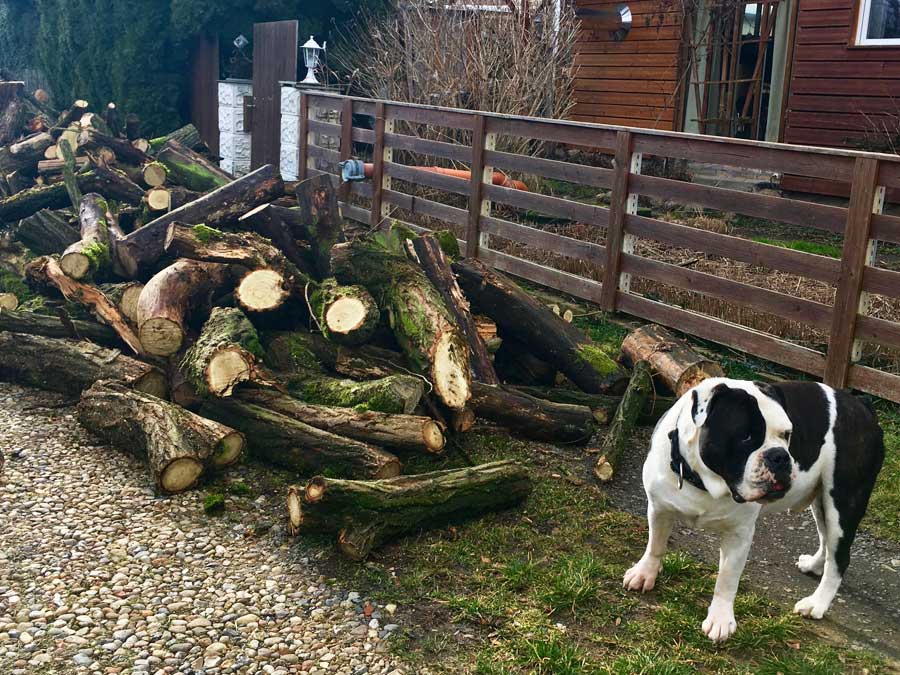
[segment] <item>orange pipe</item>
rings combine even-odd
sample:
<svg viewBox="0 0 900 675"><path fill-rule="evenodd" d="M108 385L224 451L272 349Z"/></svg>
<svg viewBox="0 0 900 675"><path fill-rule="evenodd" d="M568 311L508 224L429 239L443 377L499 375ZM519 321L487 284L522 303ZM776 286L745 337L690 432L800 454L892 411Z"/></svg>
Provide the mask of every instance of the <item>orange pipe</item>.
<svg viewBox="0 0 900 675"><path fill-rule="evenodd" d="M494 171L492 175L492 184L523 191L529 191L525 183L521 181L509 178L507 175L500 171ZM471 172L468 170L455 169L433 166L429 167L423 166L413 166L413 168L421 170L450 176L466 180L471 180ZM374 174L374 164L367 162L364 166L364 173L367 178L371 178Z"/></svg>

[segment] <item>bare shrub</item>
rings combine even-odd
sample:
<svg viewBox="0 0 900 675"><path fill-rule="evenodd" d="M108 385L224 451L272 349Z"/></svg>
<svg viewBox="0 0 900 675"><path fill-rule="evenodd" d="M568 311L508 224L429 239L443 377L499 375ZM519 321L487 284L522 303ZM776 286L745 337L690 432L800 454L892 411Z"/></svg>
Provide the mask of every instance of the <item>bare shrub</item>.
<svg viewBox="0 0 900 675"><path fill-rule="evenodd" d="M574 49L578 22L571 7L566 3L557 22L551 1L510 0L496 11L474 11L453 0L392 0L388 11L380 12L364 7L355 21L340 30L339 46L333 50L332 63L354 90L373 98L511 114L557 118L566 117L574 102ZM402 132L429 138L469 143L468 132L406 124ZM534 141L505 137L499 141L504 151L535 151Z"/></svg>

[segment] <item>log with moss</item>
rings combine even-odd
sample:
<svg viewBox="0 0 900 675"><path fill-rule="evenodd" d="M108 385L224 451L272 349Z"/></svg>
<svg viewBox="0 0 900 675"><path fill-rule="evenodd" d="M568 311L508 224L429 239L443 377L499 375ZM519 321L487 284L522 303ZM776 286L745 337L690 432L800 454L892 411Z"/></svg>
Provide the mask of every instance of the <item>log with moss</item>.
<svg viewBox="0 0 900 675"><path fill-rule="evenodd" d="M585 391L591 393L620 393L627 384L627 373L584 333L562 319L507 278L491 270L479 261L465 260L452 264L461 287L476 310L495 319L503 336L510 335L527 345L534 354L554 366Z"/></svg>
<svg viewBox="0 0 900 675"><path fill-rule="evenodd" d="M37 212L28 217L21 220L13 231L13 238L25 246L35 255L58 254L80 239L79 231L70 222L65 212L44 209Z"/></svg>
<svg viewBox="0 0 900 675"><path fill-rule="evenodd" d="M612 420L614 415L622 400L621 396L598 394L589 394L580 390L564 387L516 386L516 390L533 397L559 403L587 406L592 410L596 419L601 423ZM671 407L675 403L675 398L653 395L640 412L636 424L640 426L653 426Z"/></svg>
<svg viewBox="0 0 900 675"><path fill-rule="evenodd" d="M376 481L342 480L317 476L304 487L292 487L288 489L287 510L292 533L337 532L339 551L353 560L364 560L374 548L408 534L457 522L487 513L507 509L524 501L531 492L531 482L525 467L513 461L501 461L465 468L440 471Z"/></svg>
<svg viewBox="0 0 900 675"><path fill-rule="evenodd" d="M502 342L494 357L494 363L496 371L504 383L514 385L537 386L554 386L562 377L556 367L537 357L526 344L513 337L504 337Z"/></svg>
<svg viewBox="0 0 900 675"><path fill-rule="evenodd" d="M304 272L309 272L312 267L308 249L299 245L296 236L288 222L281 215L286 212L299 213L298 209L290 209L272 204L263 204L249 211L238 219L238 228L255 232L272 241L273 245L279 248L288 260Z"/></svg>
<svg viewBox="0 0 900 675"><path fill-rule="evenodd" d="M197 392L201 395L207 394L220 397L230 396L237 384L253 379L255 375L258 361L262 359L262 349L256 329L238 308L215 307L201 329L199 337L187 352L182 361L182 369Z"/></svg>
<svg viewBox="0 0 900 675"><path fill-rule="evenodd" d="M486 345L479 332L468 301L462 292L439 241L433 236L426 235L410 240L415 257L428 278L441 295L446 306L457 322L468 344L470 365L474 379L487 384L499 384L500 381L494 369L493 362Z"/></svg>
<svg viewBox="0 0 900 675"><path fill-rule="evenodd" d="M106 441L119 448L146 458L157 490L165 494L182 492L195 484L207 466L218 468L230 465L239 460L243 452L245 440L242 434L223 424L207 419L161 399L131 390L114 381L100 381L84 392L78 405L78 418L82 425Z"/></svg>
<svg viewBox="0 0 900 675"><path fill-rule="evenodd" d="M318 286L309 297L309 302L318 327L327 338L339 344L356 345L367 342L373 335L380 319L379 308L369 292L361 286L341 286L333 279L328 279Z"/></svg>
<svg viewBox="0 0 900 675"><path fill-rule="evenodd" d="M72 279L65 274L55 259L48 256L43 256L28 263L25 272L28 279L37 284L56 288L66 299L83 306L91 311L99 321L113 328L125 344L138 354L143 353L144 349L138 337L129 325L120 311L97 287Z"/></svg>
<svg viewBox="0 0 900 675"><path fill-rule="evenodd" d="M355 440L322 430L293 417L231 397L206 400L201 409L202 414L232 425L246 435L250 451L256 457L271 464L294 471L301 475L309 475L321 472L343 477L385 478L399 475L401 466L397 457L371 444Z"/></svg>
<svg viewBox="0 0 900 675"><path fill-rule="evenodd" d="M180 259L165 268L152 277L140 292L137 307L137 323L141 342L148 353L159 356L169 356L178 352L185 340L187 312L191 309L210 300L212 296L231 279L229 267L222 264Z"/></svg>
<svg viewBox="0 0 900 675"><path fill-rule="evenodd" d="M166 382L164 374L155 367L124 355L119 350L102 347L89 341L46 337L37 335L3 332L0 335L0 371L8 378L42 388L76 395L99 379L113 379L121 381L134 388L154 396L166 397Z"/></svg>
<svg viewBox="0 0 900 675"><path fill-rule="evenodd" d="M401 353L370 344L351 347L338 345L318 334L299 332L283 332L275 331L266 333L263 338L265 345L267 363L274 369L288 371L299 369L320 367L325 370L337 373L345 377L358 380L370 380L397 374L409 374L408 365Z"/></svg>
<svg viewBox="0 0 900 675"><path fill-rule="evenodd" d="M331 250L334 245L344 241L343 220L338 200L338 186L336 177L327 173L321 173L299 183L294 191L299 204L300 219L306 224L307 233L314 269L320 278L332 276L331 261Z"/></svg>
<svg viewBox="0 0 900 675"><path fill-rule="evenodd" d="M363 411L355 409L330 406L312 405L274 390L258 388L249 388L235 393L238 399L282 414L333 434L393 449L422 453L438 454L443 451L445 443L444 431L439 423L429 417L413 415L384 413L370 410Z"/></svg>
<svg viewBox="0 0 900 675"><path fill-rule="evenodd" d="M79 209L80 232L81 238L66 249L60 258L59 265L68 276L74 279L81 279L92 276L109 268L112 262L110 236L108 224L108 206L106 201L100 194L88 193L82 197Z"/></svg>
<svg viewBox="0 0 900 675"><path fill-rule="evenodd" d="M170 140L165 143L156 156L157 161L167 168L169 179L174 183L197 192L205 192L219 188L233 181L233 177L201 155L191 150L175 140Z"/></svg>
<svg viewBox="0 0 900 675"><path fill-rule="evenodd" d="M626 447L633 435L638 418L653 393L653 386L650 367L648 361L639 361L635 365L627 388L617 409L600 449L600 455L594 469L595 476L602 482L607 482L615 476Z"/></svg>
<svg viewBox="0 0 900 675"><path fill-rule="evenodd" d="M393 232L366 240L358 239L353 242L336 245L332 252L332 266L336 276L342 283L363 285L371 292L380 306L388 312L394 334L404 353L415 368L429 379L438 398L450 409L463 409L470 396L470 373L467 343L454 318L447 309L440 295L419 267L407 258Z"/></svg>
<svg viewBox="0 0 900 675"><path fill-rule="evenodd" d="M191 123L190 123L163 136L151 139L149 142L151 151L157 152L170 143L177 143L189 149L203 149L205 145L197 128Z"/></svg>
<svg viewBox="0 0 900 675"><path fill-rule="evenodd" d="M96 152L103 148L107 148L112 151L119 162L140 166L152 161L149 156L137 148L130 141L103 133L97 129L90 128L81 130L77 144L80 151Z"/></svg>
<svg viewBox="0 0 900 675"><path fill-rule="evenodd" d="M170 224L176 222L192 225L205 224L214 228L236 222L240 216L258 205L272 200L283 194L283 182L276 168L271 165L264 166L157 218L126 236L117 248L119 259L129 276L136 277L150 270L165 253L165 243ZM0 202L0 220L2 216L2 202Z"/></svg>
<svg viewBox="0 0 900 675"><path fill-rule="evenodd" d="M66 338L84 340L107 346L116 346L121 345L121 340L113 329L105 325L91 321L72 319L68 317L20 310L16 311L4 310L0 312L0 331L20 333L56 338Z"/></svg>
<svg viewBox="0 0 900 675"><path fill-rule="evenodd" d="M54 138L48 132L41 132L27 137L15 143L0 147L0 174L9 174L20 170L35 176L38 162L42 160L47 149L55 144Z"/></svg>

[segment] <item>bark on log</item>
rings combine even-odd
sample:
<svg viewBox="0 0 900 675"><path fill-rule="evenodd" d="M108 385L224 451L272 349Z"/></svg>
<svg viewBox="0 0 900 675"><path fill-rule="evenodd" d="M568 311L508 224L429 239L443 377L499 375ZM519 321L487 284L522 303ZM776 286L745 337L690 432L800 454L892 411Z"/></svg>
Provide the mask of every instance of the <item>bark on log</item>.
<svg viewBox="0 0 900 675"><path fill-rule="evenodd" d="M241 457L245 441L241 434L228 426L202 417L166 401L130 390L113 381L101 381L83 393L78 406L79 421L92 432L121 449L146 457L158 491L165 494L177 493L188 489L196 483L206 466L221 467L235 463Z"/></svg>
<svg viewBox="0 0 900 675"><path fill-rule="evenodd" d="M133 281L128 282L110 283L101 285L100 289L108 299L116 305L124 317L133 324L137 324L137 305L140 294L144 286L141 282Z"/></svg>
<svg viewBox="0 0 900 675"><path fill-rule="evenodd" d="M70 224L69 220L63 212L53 211L45 209L39 211L28 217L21 220L14 231L14 238L25 246L34 254L41 255L60 253L72 244L81 239L78 230Z"/></svg>
<svg viewBox="0 0 900 675"><path fill-rule="evenodd" d="M295 193L300 206L300 217L307 224L308 236L314 268L320 278L332 276L331 261L331 250L334 245L344 241L343 228L343 221L338 200L338 187L336 178L330 174L323 173L303 181L296 186Z"/></svg>
<svg viewBox="0 0 900 675"><path fill-rule="evenodd" d="M77 169L74 152L74 146L64 137L58 142L58 149L63 161L63 166L62 170L63 178L63 182L71 204L73 208L78 209L83 195L81 190L78 185L76 174Z"/></svg>
<svg viewBox="0 0 900 675"><path fill-rule="evenodd" d="M502 335L512 335L529 346L536 356L554 365L581 388L590 393L614 393L622 391L627 384L627 376L622 369L582 332L559 317L508 279L492 271L478 261L467 260L454 263L453 270L457 273L460 285L468 298L476 309L497 321Z"/></svg>
<svg viewBox="0 0 900 675"><path fill-rule="evenodd" d="M80 120L83 115L88 112L89 106L88 101L79 99L74 101L70 108L61 112L54 125L54 129L60 133L67 128L74 122Z"/></svg>
<svg viewBox="0 0 900 675"><path fill-rule="evenodd" d="M155 138L150 140L150 146L153 151L158 151L162 148L171 143L176 143L188 149L198 149L206 146L205 145L199 132L193 124L190 123L180 128L175 130L164 136Z"/></svg>
<svg viewBox="0 0 900 675"><path fill-rule="evenodd" d="M117 108L116 104L113 102L109 102L102 115L105 123L112 134L116 135L120 134L121 130Z"/></svg>
<svg viewBox="0 0 900 675"><path fill-rule="evenodd" d="M677 338L665 328L654 324L649 324L630 333L622 343L622 352L627 361L634 364L645 359L661 382L678 397L705 379L712 377L725 377L725 372L719 364L694 352L685 341Z"/></svg>
<svg viewBox="0 0 900 675"><path fill-rule="evenodd" d="M52 159L48 160L42 160L37 163L37 173L44 176L60 174L64 171L66 164L66 160L62 159ZM91 162L90 158L86 157L77 157L75 160L75 166L78 171L85 169Z"/></svg>
<svg viewBox="0 0 900 675"><path fill-rule="evenodd" d="M287 507L291 532L338 532L338 546L342 553L353 560L364 560L376 546L406 534L455 522L474 516L505 509L522 502L531 492L531 483L526 468L512 461L501 461L467 468L447 470L377 481L339 480L317 476L304 487L291 487L288 492Z"/></svg>
<svg viewBox="0 0 900 675"><path fill-rule="evenodd" d="M230 396L236 384L254 379L257 361L262 358L262 350L256 330L244 314L237 308L215 307L203 326L199 337L187 352L182 362L182 369L198 394L222 397Z"/></svg>
<svg viewBox="0 0 900 675"><path fill-rule="evenodd" d="M493 362L470 310L470 306L458 284L445 254L439 242L434 237L426 235L407 241L412 246L415 257L428 278L440 294L446 306L457 322L468 344L470 365L474 379L487 384L499 384L500 381L494 369Z"/></svg>
<svg viewBox="0 0 900 675"><path fill-rule="evenodd" d="M439 454L444 450L445 438L441 425L429 417L400 414L391 414L374 411L359 411L354 409L309 404L276 391L253 388L240 390L235 395L237 399L271 410L328 432L349 438L393 449L422 453Z"/></svg>
<svg viewBox="0 0 900 675"><path fill-rule="evenodd" d="M79 149L88 152L96 152L103 148L107 148L113 151L118 162L140 166L153 160L127 140L107 135L96 129L88 128L81 131L78 140Z"/></svg>
<svg viewBox="0 0 900 675"><path fill-rule="evenodd" d="M85 340L108 346L117 346L121 344L121 339L113 329L105 325L89 321L78 320L63 316L36 313L31 311L18 311L2 310L0 314L0 331L28 334L56 338L65 338Z"/></svg>
<svg viewBox="0 0 900 675"><path fill-rule="evenodd" d="M132 142L141 138L141 124L139 116L133 113L126 114L125 123L125 134L127 139Z"/></svg>
<svg viewBox="0 0 900 675"><path fill-rule="evenodd" d="M627 444L632 436L637 420L653 392L653 386L649 364L645 361L639 361L635 365L630 381L600 449L600 455L594 469L595 476L602 482L608 482L614 477Z"/></svg>
<svg viewBox="0 0 900 675"><path fill-rule="evenodd" d="M438 398L450 409L462 409L470 397L470 375L467 342L444 304L438 292L418 266L401 253L393 253L377 242L358 239L354 242L336 245L332 252L332 265L336 276L341 283L358 284L370 290L381 307L389 312L392 328L399 344L412 364L428 377Z"/></svg>
<svg viewBox="0 0 900 675"><path fill-rule="evenodd" d="M556 403L536 398L507 387L474 383L471 405L477 416L506 427L513 433L535 440L554 442L575 443L586 442L592 434L597 422L592 410L586 406Z"/></svg>
<svg viewBox="0 0 900 675"><path fill-rule="evenodd" d="M305 273L311 269L311 263L308 255L296 242L297 238L286 221L279 215L283 211L295 211L295 209L287 209L270 204L264 204L253 209L239 218L238 225L241 229L245 229L255 232L271 241L276 247L280 249L287 259Z"/></svg>
<svg viewBox="0 0 900 675"><path fill-rule="evenodd" d="M163 164L168 171L169 178L172 182L194 191L205 192L219 188L233 181L233 177L198 153L194 152L177 141L171 140L165 143L157 155L157 161Z"/></svg>
<svg viewBox="0 0 900 675"><path fill-rule="evenodd" d="M528 346L514 338L504 338L495 356L495 367L503 382L510 384L531 386L536 385L553 386L561 376L556 367L537 357Z"/></svg>
<svg viewBox="0 0 900 675"><path fill-rule="evenodd" d="M26 174L35 175L37 171L37 163L42 160L47 149L55 144L53 137L48 132L42 132L30 136L15 143L0 148L0 173L5 174L21 171Z"/></svg>
<svg viewBox="0 0 900 675"><path fill-rule="evenodd" d="M312 371L282 377L291 393L309 403L352 408L360 408L388 413L411 414L416 407L424 394L424 383L421 378L410 375L391 375L380 379L361 382L331 377Z"/></svg>
<svg viewBox="0 0 900 675"><path fill-rule="evenodd" d="M136 353L140 354L144 351L140 341L130 327L117 307L96 287L71 279L62 270L53 258L45 256L31 261L26 267L26 277L37 283L55 287L61 292L64 297L91 310L98 320L112 327L126 344Z"/></svg>
<svg viewBox="0 0 900 675"><path fill-rule="evenodd" d="M169 356L178 352L185 339L185 321L188 310L197 305L209 300L209 296L226 284L230 277L228 265L181 259L165 268L151 278L141 291L137 307L137 323L141 342L148 353L160 356Z"/></svg>
<svg viewBox="0 0 900 675"><path fill-rule="evenodd" d="M111 247L108 223L108 204L102 196L95 193L88 193L82 197L79 212L81 239L70 246L63 253L59 262L60 268L70 277L77 280L92 276L107 269L111 264Z"/></svg>
<svg viewBox="0 0 900 675"><path fill-rule="evenodd" d="M214 228L236 221L239 216L258 205L278 197L283 191L283 183L276 168L271 165L266 165L242 177L154 220L125 237L118 249L121 263L130 276L135 277L146 272L163 256L166 237L170 223L178 222L194 225L203 224ZM2 202L0 202L0 220L2 217Z"/></svg>
<svg viewBox="0 0 900 675"><path fill-rule="evenodd" d="M402 354L373 345L363 345L355 347L339 346L317 334L297 332L271 332L263 335L266 354L266 361L271 368L286 371L301 370L318 365L324 369L357 380L370 380L397 374L409 374L408 367Z"/></svg>
<svg viewBox="0 0 900 675"><path fill-rule="evenodd" d="M401 466L397 457L372 445L324 431L294 418L251 403L228 398L224 399L208 399L201 409L203 414L226 422L245 433L252 454L265 461L304 475L325 472L344 477L386 478L399 475Z"/></svg>
<svg viewBox="0 0 900 675"><path fill-rule="evenodd" d="M339 286L334 279L328 279L309 294L309 302L317 324L324 336L338 344L347 345L357 345L367 342L373 335L380 319L380 311L375 301L367 290L361 286Z"/></svg>
<svg viewBox="0 0 900 675"><path fill-rule="evenodd" d="M599 423L605 423L611 421L622 400L622 396L615 396L599 394L588 394L579 390L560 387L519 386L514 389L527 395L559 403L587 406L592 409L595 417ZM636 423L640 426L654 426L674 403L676 399L669 397L653 396L640 412Z"/></svg>
<svg viewBox="0 0 900 675"><path fill-rule="evenodd" d="M87 341L46 337L38 335L2 332L0 336L0 372L31 385L46 389L76 394L89 387L99 379L115 379L143 392L162 398L166 396L166 382L164 374L153 366L121 354L118 350L105 348Z"/></svg>

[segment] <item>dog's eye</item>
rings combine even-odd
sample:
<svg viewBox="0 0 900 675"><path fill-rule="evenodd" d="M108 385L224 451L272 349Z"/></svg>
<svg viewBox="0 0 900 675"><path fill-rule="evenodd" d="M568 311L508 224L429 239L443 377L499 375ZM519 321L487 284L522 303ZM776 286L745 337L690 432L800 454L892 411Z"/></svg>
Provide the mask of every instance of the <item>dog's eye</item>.
<svg viewBox="0 0 900 675"><path fill-rule="evenodd" d="M788 431L783 434L783 436L786 443L786 444L790 444L791 436L791 431Z"/></svg>
<svg viewBox="0 0 900 675"><path fill-rule="evenodd" d="M750 443L752 440L752 436L749 432L742 438L741 442L744 443Z"/></svg>

